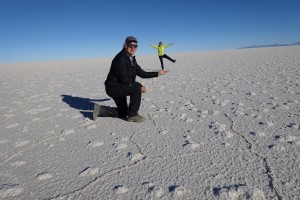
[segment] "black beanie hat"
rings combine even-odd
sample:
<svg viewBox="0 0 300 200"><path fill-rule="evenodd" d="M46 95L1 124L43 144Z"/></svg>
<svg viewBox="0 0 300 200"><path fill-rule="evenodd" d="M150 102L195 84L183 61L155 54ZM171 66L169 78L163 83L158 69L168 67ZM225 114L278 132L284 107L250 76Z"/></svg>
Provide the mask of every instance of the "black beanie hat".
<svg viewBox="0 0 300 200"><path fill-rule="evenodd" d="M136 38L132 36L128 36L125 41L126 44L132 42L134 42L138 43Z"/></svg>

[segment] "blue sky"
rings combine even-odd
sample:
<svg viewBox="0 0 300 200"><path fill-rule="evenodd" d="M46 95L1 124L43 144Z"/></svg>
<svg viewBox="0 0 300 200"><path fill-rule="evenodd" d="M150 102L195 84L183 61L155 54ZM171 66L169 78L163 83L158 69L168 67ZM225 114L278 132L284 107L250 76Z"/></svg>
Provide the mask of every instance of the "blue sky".
<svg viewBox="0 0 300 200"><path fill-rule="evenodd" d="M99 0L0 0L0 63L7 63L37 61L62 60L90 58L114 57L121 49L126 36L133 35L139 40L139 48L136 55L156 54L156 50L150 47L148 43L158 44L159 40L165 44L173 42L174 44L165 51L169 54L183 52L220 50L237 48L251 45L281 43L291 43L300 41L300 0L184 0L180 1L176 0L133 0L129 1Z"/></svg>

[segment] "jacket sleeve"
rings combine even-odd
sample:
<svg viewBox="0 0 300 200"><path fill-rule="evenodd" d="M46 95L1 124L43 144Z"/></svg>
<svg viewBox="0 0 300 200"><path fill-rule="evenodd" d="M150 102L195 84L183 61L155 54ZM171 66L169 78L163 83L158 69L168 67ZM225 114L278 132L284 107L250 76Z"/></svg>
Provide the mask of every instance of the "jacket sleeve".
<svg viewBox="0 0 300 200"><path fill-rule="evenodd" d="M156 46L152 44L149 46L153 46L151 47L158 49L158 46Z"/></svg>
<svg viewBox="0 0 300 200"><path fill-rule="evenodd" d="M168 44L164 47L166 48L172 45L171 42L170 44Z"/></svg>
<svg viewBox="0 0 300 200"><path fill-rule="evenodd" d="M136 65L136 72L139 77L144 78L151 78L158 77L158 72L147 72L142 69L141 68L139 65Z"/></svg>

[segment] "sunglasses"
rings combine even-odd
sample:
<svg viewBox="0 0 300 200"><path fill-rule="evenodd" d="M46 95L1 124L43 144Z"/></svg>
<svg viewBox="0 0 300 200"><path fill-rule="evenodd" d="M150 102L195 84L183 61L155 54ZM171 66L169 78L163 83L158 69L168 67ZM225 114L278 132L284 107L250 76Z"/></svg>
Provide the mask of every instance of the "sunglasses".
<svg viewBox="0 0 300 200"><path fill-rule="evenodd" d="M136 44L128 44L127 46L130 48L137 48L139 46Z"/></svg>

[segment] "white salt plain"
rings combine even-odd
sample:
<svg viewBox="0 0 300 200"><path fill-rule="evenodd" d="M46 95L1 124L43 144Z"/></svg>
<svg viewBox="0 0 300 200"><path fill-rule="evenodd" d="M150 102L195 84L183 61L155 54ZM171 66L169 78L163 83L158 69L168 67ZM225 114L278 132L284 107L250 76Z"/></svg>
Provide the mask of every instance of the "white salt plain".
<svg viewBox="0 0 300 200"><path fill-rule="evenodd" d="M109 70L111 59L102 59L54 62L43 62L0 65L0 121L0 199L202 199L300 199L300 162L299 158L300 146L300 46L176 54L169 55L177 59L175 64L165 61L169 73L154 79L137 79L149 89L143 96L140 114L147 116L147 121L140 124L131 123L115 118L98 118L97 122L90 119L94 103L113 106L115 102L106 95L103 83ZM159 61L156 55L142 56L137 55L138 62L145 70L159 70Z"/></svg>

